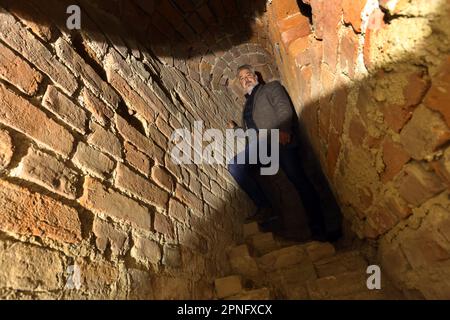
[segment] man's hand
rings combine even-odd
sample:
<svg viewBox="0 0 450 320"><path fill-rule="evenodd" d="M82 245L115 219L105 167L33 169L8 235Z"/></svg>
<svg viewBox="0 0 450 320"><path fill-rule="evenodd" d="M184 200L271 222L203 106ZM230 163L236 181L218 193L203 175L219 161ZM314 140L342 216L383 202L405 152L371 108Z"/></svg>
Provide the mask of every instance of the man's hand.
<svg viewBox="0 0 450 320"><path fill-rule="evenodd" d="M281 131L279 133L279 137L280 143L281 145L285 145L291 142L291 134L287 132Z"/></svg>
<svg viewBox="0 0 450 320"><path fill-rule="evenodd" d="M233 129L239 126L237 124L235 121L231 120L230 120L227 125L228 129Z"/></svg>

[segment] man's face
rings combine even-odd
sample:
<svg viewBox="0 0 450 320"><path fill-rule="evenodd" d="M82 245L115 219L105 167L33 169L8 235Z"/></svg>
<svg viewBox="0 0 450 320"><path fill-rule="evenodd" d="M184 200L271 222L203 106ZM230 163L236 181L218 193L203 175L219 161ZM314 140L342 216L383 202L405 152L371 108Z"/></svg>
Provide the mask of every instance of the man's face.
<svg viewBox="0 0 450 320"><path fill-rule="evenodd" d="M242 87L247 93L257 85L258 81L257 76L250 71L251 70L244 69L239 72L239 81Z"/></svg>

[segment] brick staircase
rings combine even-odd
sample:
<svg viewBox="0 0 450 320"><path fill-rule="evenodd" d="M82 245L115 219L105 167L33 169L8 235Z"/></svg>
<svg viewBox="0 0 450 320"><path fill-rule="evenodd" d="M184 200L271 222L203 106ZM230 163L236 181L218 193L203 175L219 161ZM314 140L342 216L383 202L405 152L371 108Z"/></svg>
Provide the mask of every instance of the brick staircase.
<svg viewBox="0 0 450 320"><path fill-rule="evenodd" d="M234 275L215 280L216 298L227 300L264 300L277 299L300 300L346 299L351 300L384 300L403 299L402 295L391 286L382 275L382 290L369 290L365 284L369 276L366 272L368 264L358 250L337 252L331 243L311 242L302 244L275 238L271 232L261 232L257 223L244 224L245 243L232 248L227 252Z"/></svg>

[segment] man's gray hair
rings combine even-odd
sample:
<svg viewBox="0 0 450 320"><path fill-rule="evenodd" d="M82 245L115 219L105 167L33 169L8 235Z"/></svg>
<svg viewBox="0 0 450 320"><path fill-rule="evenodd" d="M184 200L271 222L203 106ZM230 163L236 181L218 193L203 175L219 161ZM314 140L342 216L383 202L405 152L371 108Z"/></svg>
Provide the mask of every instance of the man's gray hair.
<svg viewBox="0 0 450 320"><path fill-rule="evenodd" d="M253 66L248 64L244 64L244 65L239 66L237 70L236 77L238 78L241 71L244 70L248 70L253 74L255 74L255 70Z"/></svg>

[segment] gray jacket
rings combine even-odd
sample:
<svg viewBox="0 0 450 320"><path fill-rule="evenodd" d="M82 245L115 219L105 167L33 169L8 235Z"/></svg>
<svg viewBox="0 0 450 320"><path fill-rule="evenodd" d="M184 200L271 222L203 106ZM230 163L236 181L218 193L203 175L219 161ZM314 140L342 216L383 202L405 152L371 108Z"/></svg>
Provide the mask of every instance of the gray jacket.
<svg viewBox="0 0 450 320"><path fill-rule="evenodd" d="M279 81L274 81L266 84L262 84L254 90L258 90L256 91L253 103L253 119L258 129L278 129L292 134L294 109L290 99L286 91ZM243 114L242 116L242 128L247 129Z"/></svg>

